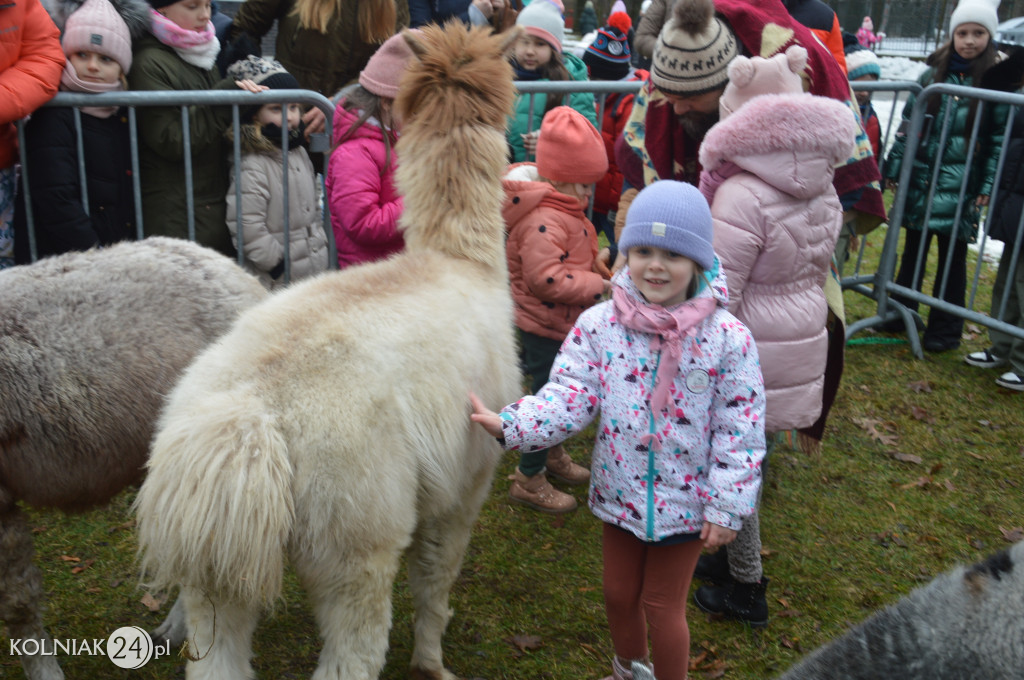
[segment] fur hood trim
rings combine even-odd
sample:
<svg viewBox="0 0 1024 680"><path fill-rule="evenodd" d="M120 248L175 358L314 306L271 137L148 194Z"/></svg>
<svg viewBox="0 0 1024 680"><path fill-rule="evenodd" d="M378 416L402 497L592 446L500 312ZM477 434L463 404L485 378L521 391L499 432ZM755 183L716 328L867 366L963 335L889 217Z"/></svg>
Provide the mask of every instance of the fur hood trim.
<svg viewBox="0 0 1024 680"><path fill-rule="evenodd" d="M786 153L799 152L825 156L834 167L850 157L855 139L856 125L852 112L842 103L829 98L805 94L772 95L754 97L728 118L718 123L709 131L701 145L699 155L701 166L707 170L715 170L728 161L736 162L738 158L782 152Z"/></svg>
<svg viewBox="0 0 1024 680"><path fill-rule="evenodd" d="M144 0L108 0L125 22L133 41L150 31L151 22L149 10L151 6ZM86 0L42 0L42 4L62 33L69 16L83 5Z"/></svg>

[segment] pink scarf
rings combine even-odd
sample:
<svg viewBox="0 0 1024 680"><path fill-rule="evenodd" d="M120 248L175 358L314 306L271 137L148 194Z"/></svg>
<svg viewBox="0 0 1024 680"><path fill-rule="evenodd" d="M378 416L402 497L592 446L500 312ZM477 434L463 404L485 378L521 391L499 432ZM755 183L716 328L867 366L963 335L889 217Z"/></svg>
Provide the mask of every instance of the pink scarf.
<svg viewBox="0 0 1024 680"><path fill-rule="evenodd" d="M121 79L111 83L100 83L84 81L79 78L75 69L67 60L61 78L61 89L65 91L97 94L106 92L119 91L123 89L123 83ZM84 106L79 109L84 113L100 118L107 118L117 111L117 106L94 107L90 106Z"/></svg>
<svg viewBox="0 0 1024 680"><path fill-rule="evenodd" d="M628 267L622 270L626 280L613 286L613 297L618 319L626 328L652 334L651 347L653 351L663 350L663 356L658 368L651 403L655 412L660 412L669 407L671 403L670 388L678 372L683 350L683 336L691 337L695 355L701 356L700 344L695 339L699 323L717 308L717 302L712 296L696 297L669 308L645 302L628 277ZM625 283L633 290L626 290Z"/></svg>
<svg viewBox="0 0 1024 680"><path fill-rule="evenodd" d="M185 61L198 67L207 69L212 68L220 48L212 22L208 22L204 30L200 32L185 29L155 10L151 8L151 31L158 41L174 49L177 54Z"/></svg>

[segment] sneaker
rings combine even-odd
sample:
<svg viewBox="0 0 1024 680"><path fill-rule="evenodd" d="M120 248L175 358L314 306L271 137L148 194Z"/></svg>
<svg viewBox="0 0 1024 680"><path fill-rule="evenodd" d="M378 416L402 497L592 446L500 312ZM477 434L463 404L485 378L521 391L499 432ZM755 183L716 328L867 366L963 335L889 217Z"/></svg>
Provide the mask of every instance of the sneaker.
<svg viewBox="0 0 1024 680"><path fill-rule="evenodd" d="M1024 375L1010 371L1003 374L995 381L997 385L1015 391L1024 391Z"/></svg>
<svg viewBox="0 0 1024 680"><path fill-rule="evenodd" d="M694 594L694 600L698 607L709 614L736 619L755 627L766 627L768 622L768 609L765 593L768 582L767 578L762 577L758 583L746 583L734 581L724 586L701 586Z"/></svg>
<svg viewBox="0 0 1024 680"><path fill-rule="evenodd" d="M549 475L562 482L571 485L579 485L588 483L590 479L590 469L574 463L561 444L548 449L546 464L546 468Z"/></svg>
<svg viewBox="0 0 1024 680"><path fill-rule="evenodd" d="M576 509L577 503L574 497L553 487L547 479L544 470L531 477L527 477L517 468L514 474L509 477L512 481L509 491L509 496L512 501L542 512L557 514L567 513Z"/></svg>
<svg viewBox="0 0 1024 680"><path fill-rule="evenodd" d="M1006 363L1006 359L994 355L989 349L978 351L964 356L965 363L976 367L988 369L998 367Z"/></svg>

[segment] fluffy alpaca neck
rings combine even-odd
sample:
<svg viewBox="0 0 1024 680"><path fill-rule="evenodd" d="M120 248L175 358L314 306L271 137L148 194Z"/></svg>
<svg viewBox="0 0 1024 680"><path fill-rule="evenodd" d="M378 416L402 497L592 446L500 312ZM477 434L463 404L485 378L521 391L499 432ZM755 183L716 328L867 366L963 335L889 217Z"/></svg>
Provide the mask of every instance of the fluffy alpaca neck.
<svg viewBox="0 0 1024 680"><path fill-rule="evenodd" d="M416 152L401 154L395 177L405 200L400 224L404 231L406 251L411 253L426 250L440 251L451 257L477 262L499 274L505 273L504 225L501 215L503 196L501 181L507 151L504 134L486 125L459 126L443 135L425 126L407 127L403 132L401 143L403 149Z"/></svg>

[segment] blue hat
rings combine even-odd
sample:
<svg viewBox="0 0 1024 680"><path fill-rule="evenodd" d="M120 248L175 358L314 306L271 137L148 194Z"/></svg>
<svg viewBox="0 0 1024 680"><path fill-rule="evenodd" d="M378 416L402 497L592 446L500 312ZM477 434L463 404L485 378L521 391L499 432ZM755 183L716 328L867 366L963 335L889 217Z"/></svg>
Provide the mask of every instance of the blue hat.
<svg viewBox="0 0 1024 680"><path fill-rule="evenodd" d="M582 57L583 61L587 64L591 80L620 80L629 74L631 66L631 57L627 37L620 29L610 26L605 26L598 29L594 40L587 48Z"/></svg>
<svg viewBox="0 0 1024 680"><path fill-rule="evenodd" d="M709 272L713 267L715 256L712 243L712 217L708 203L699 190L691 184L673 180L661 180L650 185L639 192L629 207L623 231L618 243L619 252L627 252L631 247L642 246L656 247L686 256Z"/></svg>

